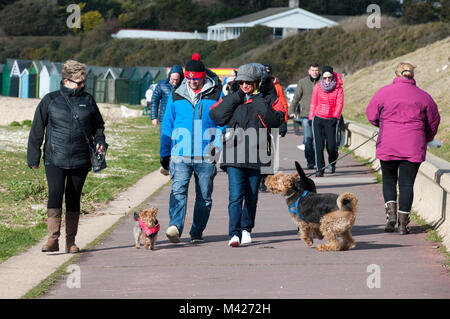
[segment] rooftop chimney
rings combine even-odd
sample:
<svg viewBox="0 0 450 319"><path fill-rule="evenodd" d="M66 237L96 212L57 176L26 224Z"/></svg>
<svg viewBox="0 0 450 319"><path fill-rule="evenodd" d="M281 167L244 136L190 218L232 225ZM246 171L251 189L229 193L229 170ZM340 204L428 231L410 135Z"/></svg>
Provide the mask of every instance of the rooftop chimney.
<svg viewBox="0 0 450 319"><path fill-rule="evenodd" d="M299 6L299 0L289 0L289 8L298 8Z"/></svg>

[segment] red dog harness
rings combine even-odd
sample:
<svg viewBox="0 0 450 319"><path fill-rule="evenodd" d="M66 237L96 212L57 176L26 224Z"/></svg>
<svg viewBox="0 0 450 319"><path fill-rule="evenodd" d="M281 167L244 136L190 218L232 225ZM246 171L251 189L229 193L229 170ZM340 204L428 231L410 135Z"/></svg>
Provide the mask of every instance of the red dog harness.
<svg viewBox="0 0 450 319"><path fill-rule="evenodd" d="M139 224L140 227L147 237L151 238L156 235L159 231L160 229L160 225L157 219L155 221L156 223L154 227L150 228L148 227L144 221L143 222L139 216L136 220L140 223Z"/></svg>

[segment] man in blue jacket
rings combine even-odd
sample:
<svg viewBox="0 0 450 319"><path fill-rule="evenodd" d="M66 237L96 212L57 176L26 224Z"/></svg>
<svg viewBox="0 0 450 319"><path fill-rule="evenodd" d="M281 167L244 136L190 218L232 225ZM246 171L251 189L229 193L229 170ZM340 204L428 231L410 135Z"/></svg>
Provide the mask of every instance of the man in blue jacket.
<svg viewBox="0 0 450 319"><path fill-rule="evenodd" d="M179 65L174 65L171 69L167 78L159 82L156 86L152 96L150 104L151 110L151 119L153 125L158 125L158 122L161 123L163 119L167 103L171 92L179 86L183 79L183 68ZM161 126L160 128L160 134L161 132Z"/></svg>
<svg viewBox="0 0 450 319"><path fill-rule="evenodd" d="M169 214L170 220L166 235L172 243L178 243L183 231L187 200L188 188L192 174L194 174L196 195L193 216L193 222L190 231L191 243L203 242L203 233L208 221L212 205L213 180L216 174L216 167L214 162L211 158L213 145L216 134L217 126L210 116L209 111L212 105L219 100L221 89L217 77L211 78L212 73L207 71L198 54L194 53L191 60L186 64L184 76L185 78L178 88L173 91L168 100L162 125L160 155L162 168L170 170L172 185L169 203Z"/></svg>

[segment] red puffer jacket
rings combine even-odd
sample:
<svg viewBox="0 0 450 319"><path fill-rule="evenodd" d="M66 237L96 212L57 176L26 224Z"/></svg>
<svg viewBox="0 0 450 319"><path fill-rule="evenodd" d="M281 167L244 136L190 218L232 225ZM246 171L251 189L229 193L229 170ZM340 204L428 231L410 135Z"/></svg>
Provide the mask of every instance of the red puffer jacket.
<svg viewBox="0 0 450 319"><path fill-rule="evenodd" d="M320 82L315 85L313 90L310 108L309 119L312 120L316 116L323 118L335 118L339 119L340 115L342 111L344 99L343 90L342 86L343 82L341 77L338 73L334 72L333 74L337 82L336 86L334 90L328 93L322 90Z"/></svg>

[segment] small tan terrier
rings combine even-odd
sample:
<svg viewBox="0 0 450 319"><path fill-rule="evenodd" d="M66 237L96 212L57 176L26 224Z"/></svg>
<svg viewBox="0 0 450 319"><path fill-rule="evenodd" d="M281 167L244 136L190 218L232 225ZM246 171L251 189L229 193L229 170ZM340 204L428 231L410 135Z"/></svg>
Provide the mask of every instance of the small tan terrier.
<svg viewBox="0 0 450 319"><path fill-rule="evenodd" d="M155 245L160 227L160 225L156 217L157 216L158 208L152 208L148 209L144 209L138 212L134 212L134 218L136 221L133 231L134 232L135 244L136 249L140 249L140 239L142 236L142 241L146 249L154 250Z"/></svg>

